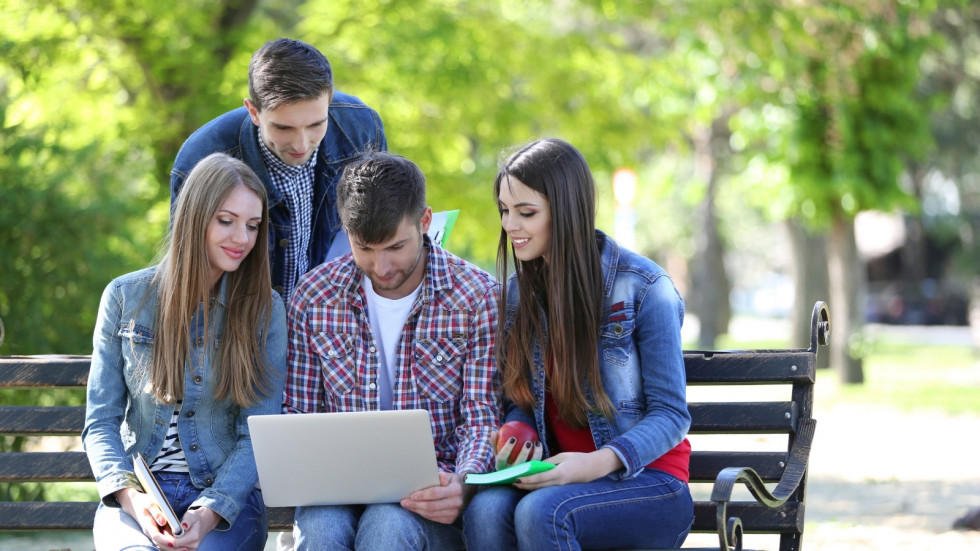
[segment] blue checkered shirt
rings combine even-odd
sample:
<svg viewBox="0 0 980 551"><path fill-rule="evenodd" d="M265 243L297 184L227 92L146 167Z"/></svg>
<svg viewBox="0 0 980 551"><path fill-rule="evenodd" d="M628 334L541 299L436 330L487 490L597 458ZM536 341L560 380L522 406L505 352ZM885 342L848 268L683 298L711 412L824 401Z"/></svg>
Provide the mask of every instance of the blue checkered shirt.
<svg viewBox="0 0 980 551"><path fill-rule="evenodd" d="M312 202L314 171L319 146L313 152L307 162L299 166L289 166L272 153L259 134L260 151L271 176L273 185L284 199L291 218L291 234L286 247L282 296L288 300L295 283L309 268L308 251L311 235L312 213L313 207Z"/></svg>

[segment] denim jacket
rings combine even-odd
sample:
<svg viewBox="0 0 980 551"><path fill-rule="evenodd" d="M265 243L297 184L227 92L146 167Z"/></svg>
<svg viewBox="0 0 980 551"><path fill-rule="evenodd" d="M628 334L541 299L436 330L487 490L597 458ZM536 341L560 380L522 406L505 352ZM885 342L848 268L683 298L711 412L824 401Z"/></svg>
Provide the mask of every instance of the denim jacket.
<svg viewBox="0 0 980 551"><path fill-rule="evenodd" d="M311 232L307 265L312 268L328 260L327 254L340 226L336 205L336 187L343 169L350 161L366 150L383 151L388 148L381 120L377 112L355 97L336 91L329 106L327 131L318 148L313 185ZM257 129L244 106L213 119L193 133L181 147L176 157L171 174L171 205L175 204L178 193L189 173L198 162L209 154L221 152L242 160L255 171L265 186L269 200L270 220L268 236L273 288L280 293L284 287L286 248L291 237L292 221L285 199L274 186L261 152Z"/></svg>
<svg viewBox="0 0 980 551"><path fill-rule="evenodd" d="M120 506L113 496L114 491L130 487L139 487L133 474L132 455L139 452L151 461L162 448L175 406L159 402L152 393L147 391L158 300L151 282L157 268L152 267L117 278L108 285L102 297L94 333L92 358L87 391L86 417L82 437L102 501L107 506ZM209 507L224 519L217 528L226 530L235 520L257 482L257 473L247 423L248 415L279 413L286 372L286 330L284 305L278 297L272 301L273 310L266 343L269 389L258 403L244 409L227 399L219 401L214 396L216 378L212 364L216 344L224 330L226 289L224 280L214 305L208 335L202 335L203 328L196 329L185 370L184 393L178 425L181 446L185 454L192 484L203 491L194 505ZM258 339L264 338L265 324L260 324Z"/></svg>
<svg viewBox="0 0 980 551"><path fill-rule="evenodd" d="M654 262L619 246L611 239L596 231L600 243L603 280L603 297L599 344L601 380L605 391L615 408L613 419L607 419L596 411L588 412L589 425L596 448L608 447L619 457L626 470L614 476L625 478L635 476L646 466L680 443L691 425L686 400L686 380L680 331L684 314L683 301L666 272ZM545 420L545 367L541 342L535 342L533 349L532 395L534 400L533 416L509 401L505 406L505 420L521 420L535 427L545 448L545 457L550 456ZM506 328L512 326L519 297L515 277L511 276L508 287ZM586 387L586 397L594 404L592 389Z"/></svg>

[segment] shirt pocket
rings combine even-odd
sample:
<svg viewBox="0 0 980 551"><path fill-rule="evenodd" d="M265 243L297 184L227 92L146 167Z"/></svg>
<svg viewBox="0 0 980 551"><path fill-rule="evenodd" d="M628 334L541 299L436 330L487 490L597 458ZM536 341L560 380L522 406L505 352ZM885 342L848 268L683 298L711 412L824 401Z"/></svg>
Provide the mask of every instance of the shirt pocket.
<svg viewBox="0 0 980 551"><path fill-rule="evenodd" d="M413 370L418 390L423 396L436 402L449 402L458 400L462 390L463 374L466 352L466 340L461 338L418 339L415 344Z"/></svg>
<svg viewBox="0 0 980 551"><path fill-rule="evenodd" d="M315 350L320 359L325 391L337 395L349 394L352 390L356 381L356 359L352 336L345 333L325 333L321 332L312 337L312 343Z"/></svg>
<svg viewBox="0 0 980 551"><path fill-rule="evenodd" d="M610 312L603 321L600 330L600 344L604 361L621 366L629 365L633 351L633 340L632 335L635 324L635 313L631 304L618 303L619 308Z"/></svg>
<svg viewBox="0 0 980 551"><path fill-rule="evenodd" d="M144 378L148 375L153 356L154 333L150 328L137 324L133 321L121 323L116 335L121 340L121 354L123 361L123 372L127 383L132 388L139 388Z"/></svg>

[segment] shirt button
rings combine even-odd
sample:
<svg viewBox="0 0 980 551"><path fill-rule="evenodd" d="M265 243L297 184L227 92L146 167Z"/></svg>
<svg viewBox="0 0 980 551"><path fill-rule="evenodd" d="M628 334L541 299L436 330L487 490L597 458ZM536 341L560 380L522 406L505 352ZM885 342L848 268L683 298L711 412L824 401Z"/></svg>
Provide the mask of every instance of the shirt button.
<svg viewBox="0 0 980 551"><path fill-rule="evenodd" d="M288 243L288 238L284 238L279 241L279 247L283 248L287 247Z"/></svg>
<svg viewBox="0 0 980 551"><path fill-rule="evenodd" d="M442 362L443 360L443 356L441 355L437 355L435 359L436 359L436 362Z"/></svg>
<svg viewBox="0 0 980 551"><path fill-rule="evenodd" d="M195 414L195 413L193 410L186 412L185 416L189 418L193 418Z"/></svg>
<svg viewBox="0 0 980 551"><path fill-rule="evenodd" d="M214 480L214 478L209 476L205 478L204 481L207 486L211 486L213 484Z"/></svg>
<svg viewBox="0 0 980 551"><path fill-rule="evenodd" d="M623 332L623 328L621 324L616 324L613 329L614 333L618 335L622 333Z"/></svg>
<svg viewBox="0 0 980 551"><path fill-rule="evenodd" d="M328 356L333 357L337 354L336 353L334 350L329 350L327 353Z"/></svg>
<svg viewBox="0 0 980 551"><path fill-rule="evenodd" d="M197 451L199 447L198 444L195 443L190 446L190 451L195 452Z"/></svg>
<svg viewBox="0 0 980 551"><path fill-rule="evenodd" d="M378 386L374 383L370 383L369 386L369 387L371 390L375 390L377 387Z"/></svg>
<svg viewBox="0 0 980 551"><path fill-rule="evenodd" d="M193 380L194 380L195 383L199 384L203 381L203 377L199 375L196 375Z"/></svg>
<svg viewBox="0 0 980 551"><path fill-rule="evenodd" d="M376 347L372 345L372 346L369 347L369 351L372 353L375 353L377 349L376 348Z"/></svg>

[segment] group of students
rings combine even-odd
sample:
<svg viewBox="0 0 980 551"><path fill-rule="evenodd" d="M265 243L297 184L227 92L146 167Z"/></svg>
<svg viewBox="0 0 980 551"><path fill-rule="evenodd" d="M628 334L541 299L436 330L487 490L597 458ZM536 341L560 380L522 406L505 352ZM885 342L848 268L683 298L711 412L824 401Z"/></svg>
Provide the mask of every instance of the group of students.
<svg viewBox="0 0 980 551"><path fill-rule="evenodd" d="M577 148L557 138L538 139L511 153L501 165L492 187L501 222L496 278L441 248L426 235L432 220L421 169L407 159L389 152L380 117L357 98L334 91L331 66L314 46L282 38L264 45L251 58L246 106L220 116L194 133L179 151L172 174L172 211L168 240L155 266L114 279L103 293L95 329L83 441L102 497L93 526L96 549L263 549L269 533L246 420L251 415L425 408L430 413L441 485L414 492L397 504L297 507L292 535L297 549L581 549L680 546L691 528L694 508L687 484L690 451L681 336L684 303L663 268L622 247L595 227L596 189L588 164ZM540 458L557 466L508 486L466 486L466 475L506 467L515 441L496 446L496 429L509 420L522 420L536 429L541 443L522 448L516 462ZM133 475L132 455L145 456L184 527L179 537L162 528L161 517ZM336 239L349 239L350 254L328 257Z"/></svg>

